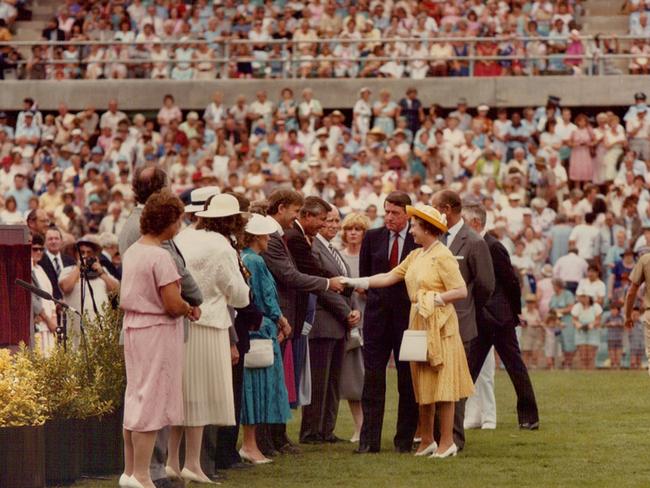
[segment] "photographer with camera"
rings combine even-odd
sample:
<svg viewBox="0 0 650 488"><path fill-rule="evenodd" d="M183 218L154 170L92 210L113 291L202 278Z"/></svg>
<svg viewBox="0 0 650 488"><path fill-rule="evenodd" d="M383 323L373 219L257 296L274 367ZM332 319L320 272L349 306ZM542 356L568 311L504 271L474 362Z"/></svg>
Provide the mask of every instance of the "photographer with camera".
<svg viewBox="0 0 650 488"><path fill-rule="evenodd" d="M104 304L109 301L109 294L119 292L119 281L112 277L99 262L99 255L102 249L97 236L93 235L86 235L75 243L73 253L76 260L74 265L65 267L62 271L59 280L59 286L63 294L63 299L67 304L83 313L87 313L91 320L99 314ZM73 338L73 344L78 344L79 318L75 316L68 328L68 336Z"/></svg>

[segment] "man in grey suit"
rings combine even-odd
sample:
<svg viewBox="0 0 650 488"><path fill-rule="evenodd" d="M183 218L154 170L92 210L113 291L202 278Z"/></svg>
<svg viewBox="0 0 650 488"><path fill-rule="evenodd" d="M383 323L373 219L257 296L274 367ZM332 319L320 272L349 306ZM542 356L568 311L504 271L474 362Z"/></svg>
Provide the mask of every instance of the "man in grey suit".
<svg viewBox="0 0 650 488"><path fill-rule="evenodd" d="M309 334L309 351L311 367L312 396L310 405L303 406L300 441L306 443L336 442L340 440L334 435L339 401L339 381L344 352L347 329L360 323L361 313L354 309L353 298L331 292L325 292L318 295L314 325ZM331 240L339 233L341 219L337 208L333 207L328 213L324 226L315 237L312 246L312 254L321 268L335 276L350 276L350 271L339 251L331 245Z"/></svg>
<svg viewBox="0 0 650 488"><path fill-rule="evenodd" d="M273 192L268 199L267 214L278 223L278 231L270 236L267 250L261 255L275 279L279 298L279 304L284 315L293 331L291 335L297 335L301 333L307 310L308 293L313 293L330 290L336 292L345 290L340 277L330 278L305 274L299 271L284 239L285 231L291 229L303 204L303 198L298 192L287 189L280 189ZM286 434L286 426L280 426L274 425L269 427L272 447L282 452L295 453L300 452L289 440ZM261 448L268 441L262 437L257 441ZM292 352L283 350L283 354ZM264 428L257 431L263 432Z"/></svg>
<svg viewBox="0 0 650 488"><path fill-rule="evenodd" d="M133 182L133 189L137 204L125 223L119 236L118 241L120 255L124 255L127 249L141 237L140 228L140 219L144 205L149 196L167 186L167 175L163 170L153 165L143 167L136 172ZM163 243L163 247L170 253L176 265L181 278L181 295L193 308L191 320L197 320L200 316L200 306L203 300L202 294L197 284L186 267L184 259L174 242L170 240ZM157 488L173 488L177 486L183 486L182 480L173 480L167 477L165 470L169 431L167 427L162 429L158 433L150 466L151 478Z"/></svg>
<svg viewBox="0 0 650 488"><path fill-rule="evenodd" d="M462 201L458 194L449 190L440 190L432 196L432 206L445 215L447 219L448 232L442 239L453 254L457 257L461 273L468 289L467 297L454 303L458 317L461 336L469 364L472 352L472 344L478 336L477 321L477 314L483 309L495 288L495 278L490 251L485 240L464 222L461 215L462 209ZM463 449L465 442L464 424L465 398L456 403L454 425L454 441L459 450Z"/></svg>

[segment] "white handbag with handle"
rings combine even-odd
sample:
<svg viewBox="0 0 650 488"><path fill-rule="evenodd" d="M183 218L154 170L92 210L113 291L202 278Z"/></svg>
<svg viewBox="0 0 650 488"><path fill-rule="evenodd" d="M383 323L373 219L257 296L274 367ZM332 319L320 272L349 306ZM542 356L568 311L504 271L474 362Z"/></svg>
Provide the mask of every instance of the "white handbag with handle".
<svg viewBox="0 0 650 488"><path fill-rule="evenodd" d="M399 361L418 362L427 362L427 330L405 330L403 335L399 355Z"/></svg>
<svg viewBox="0 0 650 488"><path fill-rule="evenodd" d="M265 368L271 366L274 360L273 344L271 339L252 339L250 342L250 349L244 356L244 367L251 369L256 368Z"/></svg>

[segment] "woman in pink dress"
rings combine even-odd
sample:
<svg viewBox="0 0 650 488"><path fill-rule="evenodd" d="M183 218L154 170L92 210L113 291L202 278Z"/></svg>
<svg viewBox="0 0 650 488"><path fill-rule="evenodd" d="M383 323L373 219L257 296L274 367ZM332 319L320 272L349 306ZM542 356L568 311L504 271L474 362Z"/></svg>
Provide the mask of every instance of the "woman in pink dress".
<svg viewBox="0 0 650 488"><path fill-rule="evenodd" d="M120 485L136 488L155 488L148 471L157 431L166 426L182 424L184 417L182 388L184 349L183 315L194 319L192 307L181 298L178 270L169 252L161 247L162 243L175 236L180 227L185 205L178 198L165 188L149 197L143 210L140 223L142 237L127 250L123 257L123 275L120 301L124 314L124 347L127 381L125 397L123 426L125 461L124 479L120 479Z"/></svg>
<svg viewBox="0 0 650 488"><path fill-rule="evenodd" d="M577 127L570 136L569 145L571 149L569 169L569 179L576 187L580 187L586 182L592 181L593 175L593 159L591 153L591 147L595 140L595 135L593 130L589 125L586 114L579 114L576 118L575 122Z"/></svg>

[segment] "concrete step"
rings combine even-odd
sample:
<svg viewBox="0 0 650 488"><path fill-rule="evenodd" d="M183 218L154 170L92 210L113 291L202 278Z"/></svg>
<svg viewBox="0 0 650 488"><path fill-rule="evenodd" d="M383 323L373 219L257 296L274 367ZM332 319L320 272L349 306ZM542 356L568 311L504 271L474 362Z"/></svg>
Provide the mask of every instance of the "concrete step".
<svg viewBox="0 0 650 488"><path fill-rule="evenodd" d="M619 2L611 0L589 0L585 5L587 17L594 16L612 16L621 15L621 8L622 2Z"/></svg>
<svg viewBox="0 0 650 488"><path fill-rule="evenodd" d="M34 29L30 28L28 29L24 29L19 28L15 36L14 34L13 40L18 41L27 41L40 40L41 38L42 29Z"/></svg>
<svg viewBox="0 0 650 488"><path fill-rule="evenodd" d="M628 16L623 15L609 16L604 15L600 16L586 16L584 21L583 32L587 34L608 33L624 34L628 32L629 22Z"/></svg>

